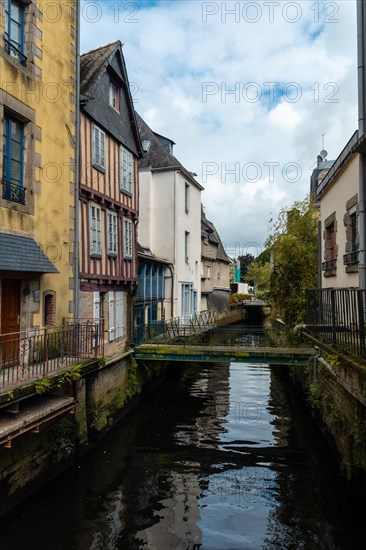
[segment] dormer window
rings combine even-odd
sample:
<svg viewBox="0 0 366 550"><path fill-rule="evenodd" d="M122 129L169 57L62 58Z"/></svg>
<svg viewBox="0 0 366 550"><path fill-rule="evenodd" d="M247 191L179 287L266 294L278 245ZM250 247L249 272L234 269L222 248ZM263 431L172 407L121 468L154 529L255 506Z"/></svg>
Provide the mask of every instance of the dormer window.
<svg viewBox="0 0 366 550"><path fill-rule="evenodd" d="M109 95L109 102L110 106L114 108L117 112L120 112L120 89L112 82L110 82Z"/></svg>

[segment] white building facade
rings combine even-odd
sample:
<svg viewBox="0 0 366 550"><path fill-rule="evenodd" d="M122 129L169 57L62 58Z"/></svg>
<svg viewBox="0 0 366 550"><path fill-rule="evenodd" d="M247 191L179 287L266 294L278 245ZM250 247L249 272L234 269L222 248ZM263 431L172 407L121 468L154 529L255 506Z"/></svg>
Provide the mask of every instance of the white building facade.
<svg viewBox="0 0 366 550"><path fill-rule="evenodd" d="M171 268L166 270L165 285L164 318L180 317L185 322L201 311L201 192L203 188L195 179L193 174L187 171L172 154L174 142L153 132L139 116L138 118L139 128L144 148L144 156L140 163L139 174L140 196L140 211L138 237L140 246L151 251L156 256L168 262Z"/></svg>

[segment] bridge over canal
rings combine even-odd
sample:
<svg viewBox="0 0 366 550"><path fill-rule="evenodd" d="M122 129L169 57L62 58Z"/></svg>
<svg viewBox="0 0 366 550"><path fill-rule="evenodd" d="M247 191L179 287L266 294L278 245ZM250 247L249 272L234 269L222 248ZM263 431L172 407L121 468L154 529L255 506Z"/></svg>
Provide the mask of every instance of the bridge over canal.
<svg viewBox="0 0 366 550"><path fill-rule="evenodd" d="M231 325L224 327L181 327L181 331L173 334L167 330L149 335L142 344L135 348L135 356L136 360L151 361L221 362L220 363L238 362L259 364L284 365L307 365L315 355L314 348L309 344L282 328L262 327L250 327L242 325Z"/></svg>

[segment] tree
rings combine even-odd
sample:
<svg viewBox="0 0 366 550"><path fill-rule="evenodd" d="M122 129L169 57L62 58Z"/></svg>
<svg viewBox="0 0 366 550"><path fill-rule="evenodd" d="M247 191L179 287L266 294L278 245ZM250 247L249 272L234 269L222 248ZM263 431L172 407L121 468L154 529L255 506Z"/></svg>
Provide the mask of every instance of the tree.
<svg viewBox="0 0 366 550"><path fill-rule="evenodd" d="M273 254L274 266L270 282L270 297L287 326L294 326L303 320L304 308L304 289L317 287L318 234L317 229L319 213L308 197L300 202L295 202L290 209L282 209L277 219L272 226L272 233L268 238L266 244Z"/></svg>
<svg viewBox="0 0 366 550"><path fill-rule="evenodd" d="M253 262L249 266L247 274L247 278L249 282L256 286L258 296L258 293L268 292L270 285L270 266L269 262L261 264L258 259Z"/></svg>
<svg viewBox="0 0 366 550"><path fill-rule="evenodd" d="M247 255L239 256L238 259L240 263L240 274L241 280L245 280L247 277L247 272L250 265L254 260L254 256L250 254L245 254Z"/></svg>

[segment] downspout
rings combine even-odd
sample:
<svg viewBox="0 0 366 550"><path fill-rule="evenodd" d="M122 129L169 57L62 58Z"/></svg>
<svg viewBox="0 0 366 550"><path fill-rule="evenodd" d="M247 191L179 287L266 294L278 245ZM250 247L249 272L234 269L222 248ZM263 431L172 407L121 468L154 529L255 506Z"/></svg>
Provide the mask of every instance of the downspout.
<svg viewBox="0 0 366 550"><path fill-rule="evenodd" d="M173 264L172 277L172 293L171 297L172 301L172 319L174 316L174 289L176 270L176 261L177 255L176 251L177 249L176 228L177 218L176 205L177 201L176 196L176 176L177 172L175 170L174 173L174 212L173 235L173 240L174 244L173 251Z"/></svg>
<svg viewBox="0 0 366 550"><path fill-rule="evenodd" d="M75 146L75 228L74 232L75 236L74 251L74 319L79 318L79 194L80 172L80 90L80 0L76 0L76 108L75 115L76 113L75 129L76 133Z"/></svg>
<svg viewBox="0 0 366 550"><path fill-rule="evenodd" d="M358 130L360 139L365 134L365 94L366 90L365 81L365 17L366 13L364 7L363 0L357 0L357 35L358 57L358 99L359 121L359 126ZM359 156L359 243L359 288L364 290L366 287L366 228L365 218L366 214L365 209L365 158L364 153L360 153Z"/></svg>

